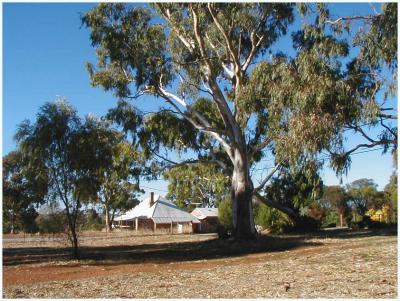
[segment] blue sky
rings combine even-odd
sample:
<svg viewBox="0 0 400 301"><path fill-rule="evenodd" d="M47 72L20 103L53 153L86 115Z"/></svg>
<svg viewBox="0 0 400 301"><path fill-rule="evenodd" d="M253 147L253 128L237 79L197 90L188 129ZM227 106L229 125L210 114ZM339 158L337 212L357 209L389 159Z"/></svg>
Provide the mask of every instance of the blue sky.
<svg viewBox="0 0 400 301"><path fill-rule="evenodd" d="M94 3L84 4L76 3L38 4L4 3L3 8L3 131L3 155L16 148L13 137L17 124L27 118L33 120L39 107L47 101L51 101L59 97L66 97L78 111L80 115L85 115L91 112L97 115L104 115L110 107L115 106L116 100L111 93L106 93L99 88L91 87L88 74L85 67L86 62L95 62L95 52L90 43L88 30L81 26L80 15L95 5ZM373 178L381 190L386 185L392 172L392 158L389 154L382 156L380 151L375 151L352 156L352 168L347 177L343 177L344 184L359 178ZM371 7L367 4L340 4L336 10L349 15L353 13L372 13ZM325 184L330 185L341 183L335 174L329 168L324 168L322 175ZM166 190L167 184L163 181L143 184L154 189ZM281 41L276 47L289 48L289 37ZM348 139L353 143L359 140L348 134ZM149 98L144 106L148 109Z"/></svg>

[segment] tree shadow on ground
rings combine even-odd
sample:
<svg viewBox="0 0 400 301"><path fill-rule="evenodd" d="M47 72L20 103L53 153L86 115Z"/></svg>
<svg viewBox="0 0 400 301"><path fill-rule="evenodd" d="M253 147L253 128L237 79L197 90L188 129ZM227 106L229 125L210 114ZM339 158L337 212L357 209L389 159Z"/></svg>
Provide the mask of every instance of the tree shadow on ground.
<svg viewBox="0 0 400 301"><path fill-rule="evenodd" d="M277 252L281 252L303 247L321 246L324 243L308 241L313 238L332 238L347 239L351 238L384 235L396 235L397 231L379 230L380 231L366 230L352 231L344 229L335 229L337 230L321 231L316 233L300 234L278 235L260 235L256 240L246 241L237 241L229 239L224 240L220 239L212 239L204 241L179 242L163 243L151 243L136 245L121 245L98 247L81 246L81 259L93 265L120 264L177 262L203 260L234 257L260 253ZM43 263L58 260L65 260L72 259L70 254L70 248L49 248L34 247L30 248L3 248L3 266L10 266L22 264Z"/></svg>
<svg viewBox="0 0 400 301"><path fill-rule="evenodd" d="M360 238L364 237L381 236L397 236L397 224L396 226L379 229L366 229L352 230L348 228L327 228L319 231L308 233L298 233L294 232L285 234L285 237L294 237L308 239L313 239L311 238L320 239L326 238L345 239Z"/></svg>

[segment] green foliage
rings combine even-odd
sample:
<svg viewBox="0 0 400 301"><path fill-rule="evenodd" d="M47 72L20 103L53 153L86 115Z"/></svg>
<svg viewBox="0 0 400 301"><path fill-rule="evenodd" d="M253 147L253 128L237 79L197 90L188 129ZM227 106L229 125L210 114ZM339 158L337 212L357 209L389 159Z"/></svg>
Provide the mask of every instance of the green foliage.
<svg viewBox="0 0 400 301"><path fill-rule="evenodd" d="M377 186L372 179L359 179L347 185L347 191L351 199L353 206L356 211L361 217L365 215L366 211L371 208L381 207L381 196L377 190Z"/></svg>
<svg viewBox="0 0 400 301"><path fill-rule="evenodd" d="M263 204L259 204L254 209L255 223L263 227L263 228L267 228L273 232L284 232L288 227L292 225L290 218L285 214L275 208L271 208Z"/></svg>
<svg viewBox="0 0 400 301"><path fill-rule="evenodd" d="M61 201L66 209L65 213L67 221L69 238L73 247L74 256L78 257L77 223L82 202L89 201L93 193L91 171L98 168L105 161L110 160L111 155L107 153L107 149L94 147L88 143L88 139L91 135L88 130L90 126L90 119L83 125L75 109L65 100L45 103L40 109L33 124L28 121L21 123L15 136L20 150L28 159L34 174L40 175L43 169L47 174L46 183L48 188L47 197L52 201Z"/></svg>
<svg viewBox="0 0 400 301"><path fill-rule="evenodd" d="M389 183L385 186L384 193L385 199L387 204L389 204L392 212L391 217L390 217L392 222L396 222L397 221L398 201L398 197L397 176L397 172L394 172L390 178L390 179Z"/></svg>
<svg viewBox="0 0 400 301"><path fill-rule="evenodd" d="M392 68L397 68L397 33L398 29L397 22L397 3L386 3L382 5L382 13L373 18L372 18L369 31L359 31L355 40L355 46L360 46L361 50L358 58L365 61L370 65L378 68L383 62Z"/></svg>
<svg viewBox="0 0 400 301"><path fill-rule="evenodd" d="M100 215L93 209L91 209L86 212L84 216L84 221L81 227L81 230L92 230L99 231L103 229L104 228L104 224L102 219Z"/></svg>
<svg viewBox="0 0 400 301"><path fill-rule="evenodd" d="M133 82L136 88L147 86L154 86L158 84L161 74L168 74L169 70L169 66L165 51L167 45L163 27L159 24L155 24L151 22L151 10L141 7L129 7L120 3L115 4L107 3L103 3L85 14L82 20L83 24L91 28L91 37L92 45L99 47L97 51L98 62L97 69L89 63L88 68L93 86L102 85L105 90L113 89L119 97L123 97L131 94L131 90L128 85ZM134 70L133 74L128 70ZM163 80L167 80L166 75Z"/></svg>
<svg viewBox="0 0 400 301"><path fill-rule="evenodd" d="M328 209L329 211L334 210L340 215L341 214L344 219L350 214L350 206L349 208L350 197L344 188L340 186L325 186L322 197L320 201L322 206Z"/></svg>
<svg viewBox="0 0 400 301"><path fill-rule="evenodd" d="M328 211L325 215L325 216L322 221L322 227L335 227L338 223L339 219L339 215L338 215L337 211L333 210L328 210Z"/></svg>
<svg viewBox="0 0 400 301"><path fill-rule="evenodd" d="M36 223L36 219L38 215L38 214L36 210L32 205L25 210L21 212L21 218L20 216L21 224L21 230L26 233L35 233L39 231L38 227Z"/></svg>
<svg viewBox="0 0 400 301"><path fill-rule="evenodd" d="M25 233L36 233L38 230L35 220L38 214L34 206L30 205L25 208L20 208L17 212L9 210L3 210L3 233L16 233L21 231Z"/></svg>
<svg viewBox="0 0 400 301"><path fill-rule="evenodd" d="M227 198L219 202L218 207L218 223L223 226L227 229L231 229L233 228L232 219L232 212L231 203L230 199Z"/></svg>
<svg viewBox="0 0 400 301"><path fill-rule="evenodd" d="M14 151L3 157L3 216L3 232L12 232L20 230L26 232L35 232L36 229L33 222L35 218L36 212L34 206L44 203L48 188L47 183L47 173L41 164L36 171L34 170L28 157L24 157L22 153L18 151Z"/></svg>
<svg viewBox="0 0 400 301"><path fill-rule="evenodd" d="M322 200L325 207L334 209L339 208L346 206L349 197L346 192L346 191L343 187L339 186L325 186L323 192Z"/></svg>
<svg viewBox="0 0 400 301"><path fill-rule="evenodd" d="M249 191L253 186L251 179L247 179L250 169L265 156L271 155L276 163L288 164L292 170L301 169L305 161L312 161L325 149L331 154L330 163L338 174L348 171L351 163L350 156L353 151L366 146L384 145L386 151L397 146L397 127L383 122L387 119L397 119L383 105L389 94L396 95L395 86L382 79L386 64L394 76L397 65L397 38L393 34L397 29L397 4L384 4L380 15L330 20L329 6L320 3L307 5L299 4L302 27L293 29L292 36L295 53L291 56L273 51L272 45L290 29L289 25L294 21L293 3L159 3L143 7L117 3L103 3L87 12L81 21L90 29L92 45L96 48L97 65L88 64L92 84L113 92L120 100L117 108L110 111L111 118L130 135L135 149L141 152L146 160L144 169L148 179L155 178L176 163L167 154L175 149L181 159L183 154L196 156L187 160L190 165L196 160L218 165L218 172L210 172L197 167L190 170L189 179L179 170L165 175L173 181L169 193L184 207L190 197L198 198L201 181L192 187L189 183L196 183L195 174L232 174L234 169L245 176ZM297 214L317 198L319 182L313 175L321 166L314 164L309 175L302 177L281 173L282 180L274 179L269 192L263 193L262 197L272 198L277 208L293 209ZM127 103L127 99L137 99L143 95L155 96L165 102L154 112L140 112ZM359 133L372 144L359 144L346 152L343 136L349 128ZM380 134L375 138L368 137L360 126L365 123L381 127ZM364 22L359 34L353 33L352 19ZM251 202L251 192L245 202ZM382 101L381 92L387 93Z"/></svg>
<svg viewBox="0 0 400 301"><path fill-rule="evenodd" d="M92 116L88 116L76 139L80 143L81 147L77 148L78 153L76 155L81 161L77 161L79 166L86 166L86 176L83 182L85 185L81 191L86 199L93 203L101 204L110 220L106 220L107 226L110 230L113 218L116 212L128 210L135 206L138 202L137 197L137 193L141 191L138 184L140 175L142 174L142 165L143 159L138 151L134 149L130 143L124 139L123 135L112 127L110 121ZM94 161L92 164L88 165L83 161L88 160Z"/></svg>
<svg viewBox="0 0 400 301"><path fill-rule="evenodd" d="M64 233L68 223L67 222L65 214L59 207L58 203L54 202L50 204L41 208L40 212L35 221L37 226L40 233L49 233L53 234L58 233Z"/></svg>
<svg viewBox="0 0 400 301"><path fill-rule="evenodd" d="M220 172L215 165L192 164L188 166L176 167L169 170L164 173L165 179L169 181L167 198L174 200L176 204L180 207L190 211L194 209L198 204L201 207L213 207L228 196L230 191L230 181L229 177Z"/></svg>
<svg viewBox="0 0 400 301"><path fill-rule="evenodd" d="M322 192L322 181L315 167L313 162L306 164L301 168L292 170L287 167L281 169L278 176L272 179L270 185L265 190L266 198L287 207L291 208L299 214L303 208L308 208L315 201L319 198Z"/></svg>

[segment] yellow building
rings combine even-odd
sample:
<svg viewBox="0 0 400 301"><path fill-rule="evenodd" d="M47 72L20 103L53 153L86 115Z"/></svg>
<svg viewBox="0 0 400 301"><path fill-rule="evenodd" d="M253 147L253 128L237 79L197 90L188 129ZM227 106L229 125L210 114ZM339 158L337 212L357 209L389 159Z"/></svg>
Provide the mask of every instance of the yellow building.
<svg viewBox="0 0 400 301"><path fill-rule="evenodd" d="M389 213L389 207L386 205L385 204L382 208L377 210L371 209L365 214L370 217L372 221L383 222L387 223L389 220L389 216L388 211Z"/></svg>

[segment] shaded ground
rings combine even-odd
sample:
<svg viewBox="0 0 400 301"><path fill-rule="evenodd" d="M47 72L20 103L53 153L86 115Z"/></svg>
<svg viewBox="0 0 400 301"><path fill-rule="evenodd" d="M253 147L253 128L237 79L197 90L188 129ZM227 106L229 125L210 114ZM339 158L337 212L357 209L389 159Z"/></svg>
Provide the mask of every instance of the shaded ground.
<svg viewBox="0 0 400 301"><path fill-rule="evenodd" d="M363 231L353 232L345 230L329 232L322 232L317 235L262 236L255 242L237 242L216 240L213 235L195 235L129 236L116 233L111 237L83 241L82 253L83 261L68 261L68 249L51 247L35 247L36 241L24 242L29 247L23 247L18 243L5 239L3 253L3 274L4 298L54 298L58 297L69 298L116 298L255 298L292 297L299 298L324 297L395 298L397 293L397 237L394 233ZM117 242L119 246L110 246Z"/></svg>

